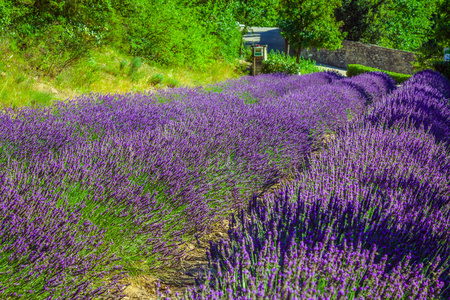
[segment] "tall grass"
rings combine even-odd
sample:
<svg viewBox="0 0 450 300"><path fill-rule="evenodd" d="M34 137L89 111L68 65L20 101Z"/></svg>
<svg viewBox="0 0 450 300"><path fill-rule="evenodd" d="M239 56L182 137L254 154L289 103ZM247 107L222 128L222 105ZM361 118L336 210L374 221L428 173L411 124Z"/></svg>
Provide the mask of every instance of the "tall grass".
<svg viewBox="0 0 450 300"><path fill-rule="evenodd" d="M222 61L217 61L201 70L195 70L189 67L170 67L158 65L143 59L122 53L112 48L106 47L93 51L90 56L81 60L52 77L43 75L33 69L28 63L26 57L9 50L7 41L0 41L0 106L16 108L26 106L46 106L51 105L55 102L65 100L86 93L120 93L152 90L183 86L191 86L207 85L215 82L238 77L244 74L236 65Z"/></svg>

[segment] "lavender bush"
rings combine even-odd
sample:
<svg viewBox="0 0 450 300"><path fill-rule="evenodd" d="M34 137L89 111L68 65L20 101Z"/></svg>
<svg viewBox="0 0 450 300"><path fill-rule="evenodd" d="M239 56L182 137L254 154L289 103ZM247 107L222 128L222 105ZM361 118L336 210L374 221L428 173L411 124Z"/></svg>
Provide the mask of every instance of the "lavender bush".
<svg viewBox="0 0 450 300"><path fill-rule="evenodd" d="M432 87L443 93L444 97L448 100L450 99L450 81L444 76L438 72L433 71L428 69L426 69L415 74L405 82L405 85L420 85L424 84Z"/></svg>
<svg viewBox="0 0 450 300"><path fill-rule="evenodd" d="M0 291L2 297L39 299L120 297L122 287L118 282L126 274L132 275L161 269L170 263L176 263L183 253L178 246L193 238L193 233L204 233L212 222L223 219L230 211L244 207L244 199L256 191L296 171L304 165L310 152L319 146L323 133L334 134L350 119L362 113L365 101L363 87L348 83L338 84L342 77L333 73L319 73L303 76L265 75L198 89L179 88L157 93L140 93L117 95L90 94L49 108L31 109L25 108L17 112L5 112L0 115L0 206L2 210L0 217Z"/></svg>
<svg viewBox="0 0 450 300"><path fill-rule="evenodd" d="M368 113L365 119L373 124L381 124L388 127L413 126L417 128L421 127L433 134L437 141L442 141L448 145L450 140L450 109L449 98L450 82L439 73L425 70L417 73L405 82L402 88L395 91L389 97L385 97L380 101L375 103L369 114Z"/></svg>
<svg viewBox="0 0 450 300"><path fill-rule="evenodd" d="M347 78L340 80L338 84L347 83L353 86L357 89L362 93L363 93L366 100L366 104L370 104L374 101L381 99L386 96L392 92L396 89L396 84L393 78L385 73L379 72L371 72L369 73L364 73L353 77Z"/></svg>
<svg viewBox="0 0 450 300"><path fill-rule="evenodd" d="M220 92L229 95L234 95L239 97L250 103L255 102L260 102L264 100L274 100L274 98L282 96L289 92L297 90L302 90L306 87L324 85L336 81L340 81L343 77L342 75L332 72L321 72L297 76L293 76L281 73L269 74L263 74L256 76L244 76L239 79L229 80L223 83L218 83L204 88L205 91L210 92Z"/></svg>
<svg viewBox="0 0 450 300"><path fill-rule="evenodd" d="M210 275L206 282L199 285L198 289L192 288L188 291L188 299L249 299L253 298L292 299L408 299L408 297L424 299L437 299L444 284L437 277L444 271L439 266L439 258L436 263L424 265L431 277L423 276L424 264L410 265L410 255L396 265L387 273L388 255L377 259L379 250L375 243L368 249L364 249L362 241L355 242L356 239L346 232L347 238L335 231L344 227L357 229L354 233L364 230L363 224L345 223L337 215L343 216L356 211L352 207L341 210L342 215L336 212L340 207L339 199L331 199L332 205L328 211L318 211L319 205L308 206L301 202L286 202L288 198L286 194L281 194L273 208L269 212L255 201L250 204L248 219L243 213L239 218L238 227L229 231L230 241L211 245L210 254L211 267L216 271L215 276ZM353 221L348 216L346 221Z"/></svg>
<svg viewBox="0 0 450 300"><path fill-rule="evenodd" d="M256 298L291 299L449 299L450 295L450 165L447 134L450 122L446 116L448 108L447 96L450 91L448 82L435 72L425 71L415 75L393 94L384 94L381 99L372 98L373 104L363 116L357 116L334 136L319 155L311 157L308 170L298 173L296 181L276 194L266 195L260 199L255 196L244 214L242 210L238 219L230 218L229 239L212 244L208 252L211 271L205 280L199 276L197 287L191 287L186 296L190 299L252 299ZM377 95L378 91L365 89L366 95Z"/></svg>
<svg viewBox="0 0 450 300"><path fill-rule="evenodd" d="M1 269L0 278L0 293L7 298L50 299L91 299L108 291L110 295L120 295L122 285L117 283L124 275L117 271L121 269L121 265L116 263L120 258L108 252L109 246L105 240L105 231L82 217L83 203L70 207L60 203L58 192L50 189L44 191L35 191L24 184L22 189L16 188L14 182L8 181L4 173L0 175L1 191L0 209L1 215L0 230L1 248L0 265ZM104 249L103 254L96 249Z"/></svg>

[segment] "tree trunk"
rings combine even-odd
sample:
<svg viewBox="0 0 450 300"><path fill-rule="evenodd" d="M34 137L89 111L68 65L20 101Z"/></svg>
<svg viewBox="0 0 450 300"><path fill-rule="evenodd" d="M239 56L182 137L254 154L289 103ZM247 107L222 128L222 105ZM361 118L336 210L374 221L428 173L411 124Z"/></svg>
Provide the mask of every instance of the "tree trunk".
<svg viewBox="0 0 450 300"><path fill-rule="evenodd" d="M300 55L302 48L300 44L297 49L297 53L296 62L299 63L300 57Z"/></svg>
<svg viewBox="0 0 450 300"><path fill-rule="evenodd" d="M247 25L245 25L241 32L241 42L239 50L239 56L241 59L242 55L244 46L244 37L248 30L247 27Z"/></svg>
<svg viewBox="0 0 450 300"><path fill-rule="evenodd" d="M285 39L285 55L288 56L290 51L290 49L289 40L287 39Z"/></svg>

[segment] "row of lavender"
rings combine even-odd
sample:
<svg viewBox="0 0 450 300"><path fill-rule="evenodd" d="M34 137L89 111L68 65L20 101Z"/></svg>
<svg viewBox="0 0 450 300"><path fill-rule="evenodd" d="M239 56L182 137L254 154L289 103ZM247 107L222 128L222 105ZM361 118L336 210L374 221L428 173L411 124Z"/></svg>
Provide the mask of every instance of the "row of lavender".
<svg viewBox="0 0 450 300"><path fill-rule="evenodd" d="M205 231L212 221L219 220L233 209L240 208L249 194L304 164L305 157L320 144L320 139L325 133L337 131L350 118L361 113L365 104L395 89L394 83L382 75L363 75L352 80L344 79L333 73L317 73L303 76L267 75L228 82L206 89L176 89L155 94L89 95L46 109L24 109L19 112L1 113L0 118L0 292L3 298L58 299L90 299L101 295L120 296L122 286L119 281L126 274L136 274L161 268L183 255L179 245L192 238L192 233Z"/></svg>
<svg viewBox="0 0 450 300"><path fill-rule="evenodd" d="M327 146L321 154L311 159L310 168L298 174L294 183L286 186L275 194L265 196L261 199L254 197L246 211L242 210L237 220L232 216L228 240L212 244L208 253L211 271L206 282L189 290L189 299L450 299L450 82L438 73L428 70L416 74L391 94L375 101L362 116L354 118Z"/></svg>

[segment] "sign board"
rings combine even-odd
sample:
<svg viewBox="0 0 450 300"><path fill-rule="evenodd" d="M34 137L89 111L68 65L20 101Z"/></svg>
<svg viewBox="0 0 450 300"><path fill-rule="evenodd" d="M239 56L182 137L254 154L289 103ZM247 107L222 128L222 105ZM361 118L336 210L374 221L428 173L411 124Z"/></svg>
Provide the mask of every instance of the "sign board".
<svg viewBox="0 0 450 300"><path fill-rule="evenodd" d="M444 61L450 61L450 48L444 48Z"/></svg>
<svg viewBox="0 0 450 300"><path fill-rule="evenodd" d="M261 47L255 47L254 50L254 56L263 56L263 48Z"/></svg>

